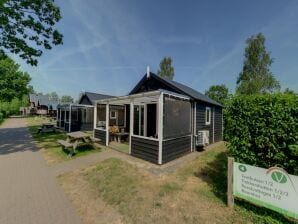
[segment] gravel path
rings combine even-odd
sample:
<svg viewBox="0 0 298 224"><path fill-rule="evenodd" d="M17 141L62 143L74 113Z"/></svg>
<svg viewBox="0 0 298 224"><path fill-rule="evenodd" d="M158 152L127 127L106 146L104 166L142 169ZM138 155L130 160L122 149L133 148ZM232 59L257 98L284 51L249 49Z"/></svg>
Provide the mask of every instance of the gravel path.
<svg viewBox="0 0 298 224"><path fill-rule="evenodd" d="M0 224L77 224L81 222L72 205L63 192L57 181L55 176L45 162L33 141L26 126L25 119L12 118L5 121L0 128L0 218Z"/></svg>

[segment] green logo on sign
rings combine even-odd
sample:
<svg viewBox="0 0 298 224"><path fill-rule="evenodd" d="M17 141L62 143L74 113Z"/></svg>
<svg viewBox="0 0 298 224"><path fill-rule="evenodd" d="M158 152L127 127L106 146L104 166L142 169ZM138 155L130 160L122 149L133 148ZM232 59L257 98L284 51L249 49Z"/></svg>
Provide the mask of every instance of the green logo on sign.
<svg viewBox="0 0 298 224"><path fill-rule="evenodd" d="M271 175L272 178L275 182L280 183L285 183L287 182L287 178L282 172L278 171L274 171Z"/></svg>
<svg viewBox="0 0 298 224"><path fill-rule="evenodd" d="M238 167L241 172L246 172L247 170L246 166L242 165L239 165Z"/></svg>

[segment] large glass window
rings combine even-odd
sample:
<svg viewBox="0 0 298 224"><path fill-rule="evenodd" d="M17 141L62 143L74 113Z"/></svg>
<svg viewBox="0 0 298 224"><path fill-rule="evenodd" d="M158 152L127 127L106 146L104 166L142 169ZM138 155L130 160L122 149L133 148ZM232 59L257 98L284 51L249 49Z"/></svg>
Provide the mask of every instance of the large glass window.
<svg viewBox="0 0 298 224"><path fill-rule="evenodd" d="M98 105L97 106L97 116L96 127L99 128L105 129L106 127L106 105L100 104Z"/></svg>
<svg viewBox="0 0 298 224"><path fill-rule="evenodd" d="M72 109L71 112L71 120L74 121L78 121L78 109L76 108L70 108Z"/></svg>
<svg viewBox="0 0 298 224"><path fill-rule="evenodd" d="M144 136L144 114L145 110L144 109L144 105L135 105L134 108L134 135L137 135Z"/></svg>
<svg viewBox="0 0 298 224"><path fill-rule="evenodd" d="M86 108L81 108L82 118L81 117L82 123L91 123L93 122L94 112L93 114L94 109L93 107L90 107Z"/></svg>
<svg viewBox="0 0 298 224"><path fill-rule="evenodd" d="M164 114L163 131L164 139L166 139L178 137L188 135L191 133L191 105L189 101L167 96L165 96L164 101Z"/></svg>

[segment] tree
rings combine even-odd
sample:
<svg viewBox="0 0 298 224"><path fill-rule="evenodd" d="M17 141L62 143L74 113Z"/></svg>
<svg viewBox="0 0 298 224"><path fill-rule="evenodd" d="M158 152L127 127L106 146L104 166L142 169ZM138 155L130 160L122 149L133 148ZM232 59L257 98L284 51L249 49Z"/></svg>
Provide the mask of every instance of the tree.
<svg viewBox="0 0 298 224"><path fill-rule="evenodd" d="M61 103L73 103L74 101L74 100L71 96L65 95L61 97Z"/></svg>
<svg viewBox="0 0 298 224"><path fill-rule="evenodd" d="M52 92L48 94L47 94L49 98L50 101L58 102L59 101L59 97L57 93L56 92Z"/></svg>
<svg viewBox="0 0 298 224"><path fill-rule="evenodd" d="M210 86L208 90L205 91L205 95L219 103L221 103L223 106L225 103L225 102L230 96L228 88L223 84L221 85L214 85Z"/></svg>
<svg viewBox="0 0 298 224"><path fill-rule="evenodd" d="M296 94L295 91L288 88L287 87L284 91L285 94L289 94L294 95Z"/></svg>
<svg viewBox="0 0 298 224"><path fill-rule="evenodd" d="M28 85L31 80L31 79L28 73L20 71L19 68L20 66L13 61L13 60L8 57L7 57L0 59L0 101L4 101L9 102L15 98L21 99L24 95L29 93L29 87Z"/></svg>
<svg viewBox="0 0 298 224"><path fill-rule="evenodd" d="M260 33L247 39L247 46L245 49L244 59L244 63L242 71L239 75L237 80L237 84L236 93L241 95L245 95L260 94L277 91L280 89L280 85L270 70L270 67L274 60L270 57L270 53L266 51L265 42L265 38L262 33Z"/></svg>
<svg viewBox="0 0 298 224"><path fill-rule="evenodd" d="M158 70L158 75L162 77L166 77L172 80L173 80L174 74L174 67L172 65L172 61L171 57L165 57L161 60L160 65L160 70Z"/></svg>
<svg viewBox="0 0 298 224"><path fill-rule="evenodd" d="M7 50L18 55L29 64L37 66L37 58L41 56L43 52L42 49L51 49L53 45L57 45L62 44L63 36L54 27L57 22L61 19L60 9L54 4L54 0L24 0L20 1L12 0L0 0L0 29L1 33L0 40L0 50L3 54Z"/></svg>

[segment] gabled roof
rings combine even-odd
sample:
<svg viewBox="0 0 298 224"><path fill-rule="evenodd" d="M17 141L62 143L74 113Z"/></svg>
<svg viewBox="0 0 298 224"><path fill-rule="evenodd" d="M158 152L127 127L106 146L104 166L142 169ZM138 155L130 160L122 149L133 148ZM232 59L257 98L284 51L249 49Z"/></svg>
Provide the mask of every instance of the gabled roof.
<svg viewBox="0 0 298 224"><path fill-rule="evenodd" d="M221 106L223 106L222 105L203 94L193 89L192 88L178 82L171 80L167 78L163 78L151 72L149 77L150 77L162 83L167 86L174 91L175 91L178 93L186 95L196 100L206 102L214 105ZM133 89L129 94L135 94L139 89L147 80L148 78L146 73L144 76L139 82Z"/></svg>
<svg viewBox="0 0 298 224"><path fill-rule="evenodd" d="M38 95L36 94L29 94L29 99L30 103L34 103L36 106L38 102Z"/></svg>
<svg viewBox="0 0 298 224"><path fill-rule="evenodd" d="M86 92L81 96L81 100L80 98L79 103L80 103L83 97L86 96L92 105L95 105L96 100L99 100L111 98L115 97L116 96L112 96L103 94L94 93L90 92Z"/></svg>
<svg viewBox="0 0 298 224"><path fill-rule="evenodd" d="M47 106L51 104L51 103L48 96L42 95L38 95L38 104L41 105L46 105Z"/></svg>
<svg viewBox="0 0 298 224"><path fill-rule="evenodd" d="M58 102L50 100L48 96L47 95L37 94L29 94L29 101L34 103L35 106L46 106L50 107L48 106L55 107L58 103Z"/></svg>

